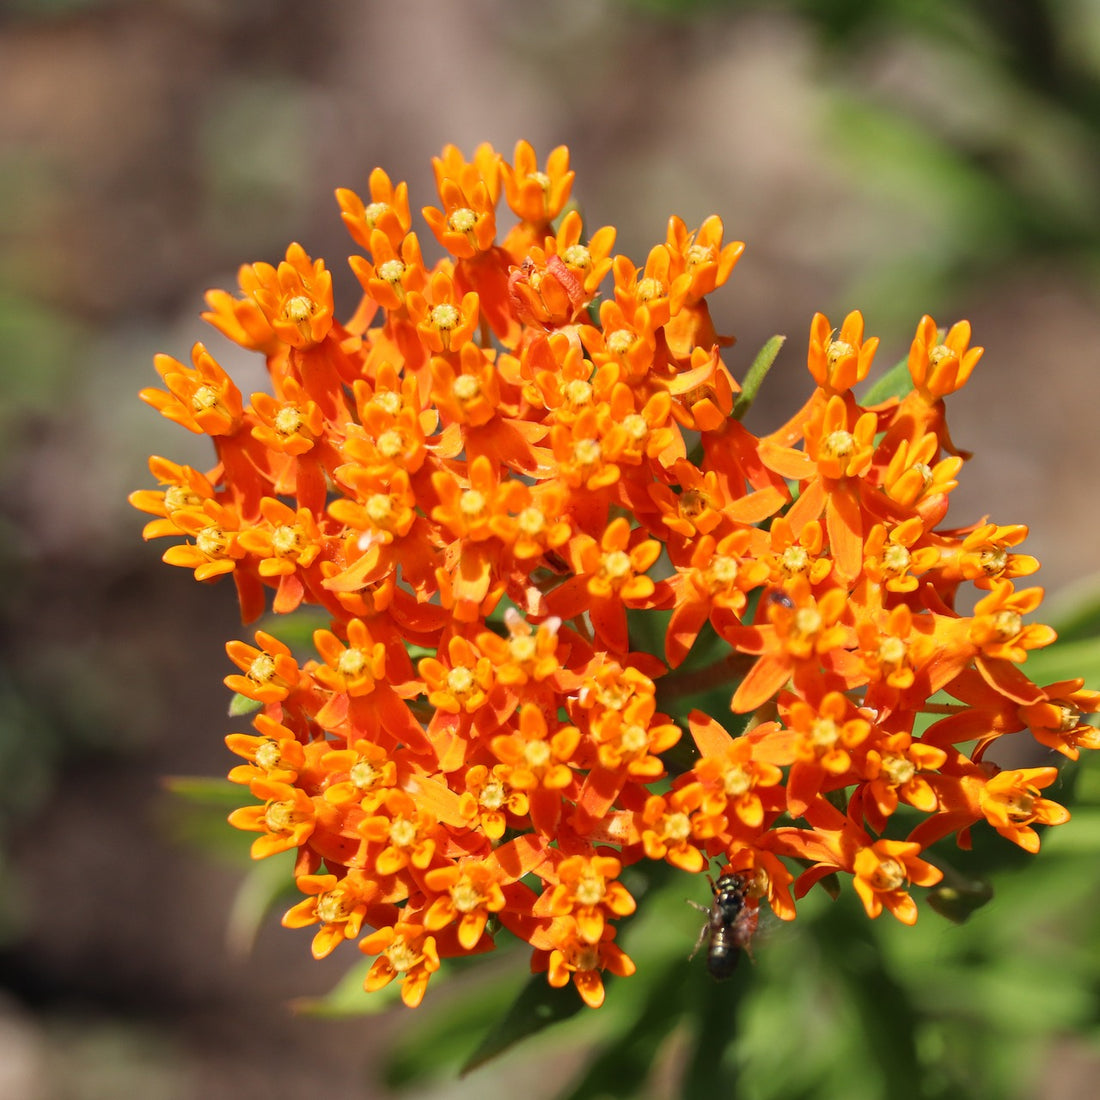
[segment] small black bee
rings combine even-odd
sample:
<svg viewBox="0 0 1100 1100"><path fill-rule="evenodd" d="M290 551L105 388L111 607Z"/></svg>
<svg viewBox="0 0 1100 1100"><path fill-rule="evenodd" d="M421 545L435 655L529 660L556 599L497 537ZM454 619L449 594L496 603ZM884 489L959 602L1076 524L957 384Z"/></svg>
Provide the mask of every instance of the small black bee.
<svg viewBox="0 0 1100 1100"><path fill-rule="evenodd" d="M757 926L758 912L755 903L747 900L748 881L742 875L734 873L721 875L716 882L708 877L714 897L711 906L707 908L693 901L688 902L708 916L689 959L694 957L703 943L707 942L707 970L715 980L725 980L731 976L737 964L742 950L746 950Z"/></svg>

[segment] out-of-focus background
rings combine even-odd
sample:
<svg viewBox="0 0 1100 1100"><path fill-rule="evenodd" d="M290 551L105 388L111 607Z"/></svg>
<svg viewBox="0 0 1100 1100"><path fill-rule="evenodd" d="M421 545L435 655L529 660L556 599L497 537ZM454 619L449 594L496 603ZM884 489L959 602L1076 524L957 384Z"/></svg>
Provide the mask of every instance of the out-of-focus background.
<svg viewBox="0 0 1100 1100"><path fill-rule="evenodd" d="M337 1022L291 1017L287 1001L332 986L348 960L311 961L307 934L267 927L250 956L227 947L226 924L241 864L211 860L161 786L161 777L226 771L225 639L242 636L231 587L198 587L187 572L162 566L125 494L153 484L144 463L150 453L208 466L205 447L137 401L158 350L186 360L193 340L204 338L232 374L256 368L197 319L207 287L233 287L240 262L278 261L292 239L333 267L344 314L356 304L334 187L363 192L374 165L409 183L415 209L435 202L429 159L450 141L468 154L485 139L507 154L525 137L541 156L568 143L586 224L618 226L617 248L641 262L674 213L693 226L713 212L749 247L726 287L711 300L718 328L739 338L726 360L737 374L773 332L790 337L749 425L761 431L800 404L808 386L803 351L812 313L863 310L883 367L902 357L922 312L945 324L966 316L986 353L969 388L949 403L953 438L976 455L964 470L950 517L1029 523L1047 592L1073 603L1073 588L1098 572L1100 453L1100 5L1094 0L789 0L773 3L481 0L452 3L295 2L272 0L2 0L0 22L0 605L0 1098L51 1100L389 1095L377 1077L378 1055L414 1023L408 1013ZM1097 1071L1087 1010L1051 1037L1025 1096L1077 1097ZM549 1095L568 1078L531 1080L521 1056L502 1077L420 1087L415 1096Z"/></svg>

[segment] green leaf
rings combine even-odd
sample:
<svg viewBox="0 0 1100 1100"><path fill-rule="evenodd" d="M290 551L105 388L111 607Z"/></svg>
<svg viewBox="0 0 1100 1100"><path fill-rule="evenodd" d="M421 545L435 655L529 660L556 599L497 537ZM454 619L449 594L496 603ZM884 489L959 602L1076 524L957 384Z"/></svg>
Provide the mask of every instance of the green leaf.
<svg viewBox="0 0 1100 1100"><path fill-rule="evenodd" d="M228 710L228 715L233 718L242 717L257 711L261 709L263 705L260 701L252 699L239 693L235 693L230 702Z"/></svg>
<svg viewBox="0 0 1100 1100"><path fill-rule="evenodd" d="M756 397L768 373L785 341L786 337L781 335L775 335L764 344L751 365L742 384L742 389L734 404L732 417L737 420L743 419Z"/></svg>
<svg viewBox="0 0 1100 1100"><path fill-rule="evenodd" d="M1058 631L1060 645L1071 642L1100 639L1100 578L1093 576L1084 579L1061 590L1046 601L1043 608L1044 619Z"/></svg>
<svg viewBox="0 0 1100 1100"><path fill-rule="evenodd" d="M1045 649L1030 651L1022 668L1026 675L1039 685L1074 678L1084 678L1086 688L1100 689L1100 638L1089 639L1064 643L1060 641Z"/></svg>
<svg viewBox="0 0 1100 1100"><path fill-rule="evenodd" d="M364 990L363 982L374 960L370 958L357 961L330 992L321 997L299 998L291 1002L292 1009L297 1014L314 1017L338 1019L375 1015L384 1012L400 1001L401 982L396 980L379 990L369 993Z"/></svg>
<svg viewBox="0 0 1100 1100"><path fill-rule="evenodd" d="M522 990L462 1066L461 1073L465 1074L498 1056L520 1041L574 1016L581 1011L591 1011L584 1004L572 984L556 989L549 985L545 974L535 974L529 979Z"/></svg>
<svg viewBox="0 0 1100 1100"><path fill-rule="evenodd" d="M242 787L222 778L190 776L176 776L163 778L163 785L168 791L194 806L213 808L228 813L240 806L244 796Z"/></svg>
<svg viewBox="0 0 1100 1100"><path fill-rule="evenodd" d="M247 955L251 950L262 925L279 902L297 896L292 884L295 852L283 852L254 863L238 887L230 909L225 939L229 950L239 956Z"/></svg>
<svg viewBox="0 0 1100 1100"><path fill-rule="evenodd" d="M908 369L908 356L898 362L866 390L860 398L860 404L865 407L878 405L894 397L901 398L913 390L912 379Z"/></svg>

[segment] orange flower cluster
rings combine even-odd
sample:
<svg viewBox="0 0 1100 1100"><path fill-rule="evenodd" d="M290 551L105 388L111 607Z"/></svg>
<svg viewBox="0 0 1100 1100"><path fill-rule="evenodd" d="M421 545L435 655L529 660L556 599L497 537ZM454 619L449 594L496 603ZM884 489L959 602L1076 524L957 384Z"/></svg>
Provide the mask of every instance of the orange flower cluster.
<svg viewBox="0 0 1100 1100"><path fill-rule="evenodd" d="M533 970L601 1005L604 971L628 976L635 965L615 942L616 922L636 908L620 872L647 858L698 873L717 860L785 920L812 883L835 871L850 874L869 915L917 919L909 887L940 880L924 849L983 820L1027 851L1039 845L1034 825L1064 822L1067 811L1040 794L1057 776L1054 767L999 771L984 756L994 739L1021 729L1071 759L1100 737L1081 717L1100 703L1078 680L1038 687L1019 670L1029 651L1054 641L1050 628L1025 623L1042 590L1014 586L1038 564L1014 551L1026 529L989 523L940 530L963 458L946 433L942 398L964 384L981 355L963 322L941 337L930 317L920 320L908 359L912 392L865 409L851 392L867 375L876 346L855 312L837 330L820 314L811 325L808 365L815 389L794 419L763 439L747 432L706 301L741 255L714 216L692 231L675 216L641 268L613 250L614 228L587 234L569 200L574 175L563 147L540 168L530 145L519 143L512 164L485 145L468 161L452 146L433 162L440 202L422 213L445 258L426 266L403 185L374 170L368 199L337 191L363 300L347 322L336 319L330 271L294 243L281 263L242 267L239 296L211 290L205 319L230 340L265 357L272 389L245 398L203 345L195 345L190 366L158 356L163 387L141 393L164 416L213 440L218 464L206 473L156 457L149 464L163 490L133 493L132 504L153 516L144 537L183 536L163 557L205 581L232 575L246 619L310 603L332 618L305 661L269 632L229 644L230 688L255 702L254 732L226 739L242 762L229 775L257 800L230 816L233 826L255 832L254 858L294 849L300 901L283 923L313 927L316 957L351 939L374 960L367 990L400 978L405 1004L418 1005L442 957L487 951L502 928L531 945ZM732 713L675 712L691 689L728 683ZM637 650L638 623L665 610L663 654ZM674 770L667 755L689 727L699 753ZM517 221L503 234L496 222L502 199Z"/></svg>

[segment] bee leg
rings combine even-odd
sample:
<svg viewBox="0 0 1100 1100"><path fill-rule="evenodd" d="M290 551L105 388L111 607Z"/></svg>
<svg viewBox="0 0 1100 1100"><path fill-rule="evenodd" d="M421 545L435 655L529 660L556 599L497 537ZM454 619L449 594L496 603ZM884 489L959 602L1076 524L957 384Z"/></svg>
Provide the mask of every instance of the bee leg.
<svg viewBox="0 0 1100 1100"><path fill-rule="evenodd" d="M707 939L710 931L710 925L709 922L703 925L694 947L688 957L688 961L692 960ZM703 908L698 906L696 908Z"/></svg>

